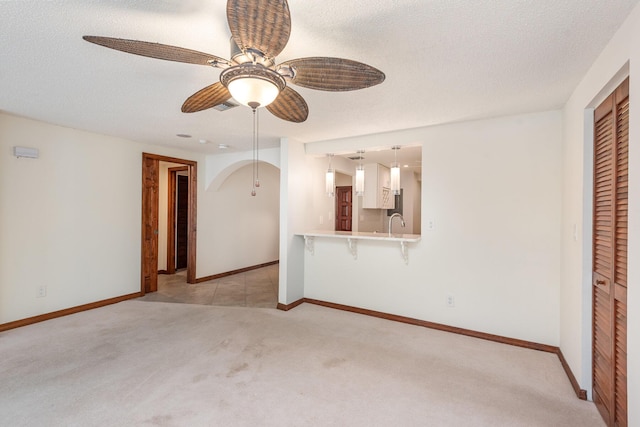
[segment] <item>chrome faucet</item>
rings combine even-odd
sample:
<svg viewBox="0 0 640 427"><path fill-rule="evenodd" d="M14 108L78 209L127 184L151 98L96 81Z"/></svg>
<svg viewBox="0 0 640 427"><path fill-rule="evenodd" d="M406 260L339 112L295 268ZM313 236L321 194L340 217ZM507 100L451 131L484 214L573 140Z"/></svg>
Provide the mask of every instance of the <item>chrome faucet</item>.
<svg viewBox="0 0 640 427"><path fill-rule="evenodd" d="M388 228L389 236L392 236L392 221L394 217L399 217L401 220L401 226L404 227L406 226L405 220L401 214L396 212L397 213L392 214L390 218L389 219L389 224Z"/></svg>

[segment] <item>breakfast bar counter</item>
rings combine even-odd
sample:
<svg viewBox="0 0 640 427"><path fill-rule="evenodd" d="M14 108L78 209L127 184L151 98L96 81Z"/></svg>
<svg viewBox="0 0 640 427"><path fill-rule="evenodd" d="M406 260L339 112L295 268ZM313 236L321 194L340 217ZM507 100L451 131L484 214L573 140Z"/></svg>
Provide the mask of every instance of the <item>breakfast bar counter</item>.
<svg viewBox="0 0 640 427"><path fill-rule="evenodd" d="M421 241L421 235L411 234L395 234L372 232L354 232L342 231L320 230L316 230L297 234L304 238L306 248L312 255L314 252L314 238L344 239L346 241L348 250L355 259L357 259L357 243L359 240L378 241L382 243L389 242L399 242L402 256L406 263L408 263L408 251L407 244Z"/></svg>

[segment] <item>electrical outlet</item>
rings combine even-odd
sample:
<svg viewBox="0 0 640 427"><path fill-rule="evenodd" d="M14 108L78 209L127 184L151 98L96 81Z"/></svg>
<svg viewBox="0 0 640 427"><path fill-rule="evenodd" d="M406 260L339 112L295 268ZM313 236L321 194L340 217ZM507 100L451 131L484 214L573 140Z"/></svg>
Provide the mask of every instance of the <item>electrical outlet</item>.
<svg viewBox="0 0 640 427"><path fill-rule="evenodd" d="M38 289L37 297L39 298L46 297L47 291L46 286L42 285L43 286L39 286Z"/></svg>
<svg viewBox="0 0 640 427"><path fill-rule="evenodd" d="M324 220L323 216L320 216L319 219L319 224L322 225L324 224Z"/></svg>
<svg viewBox="0 0 640 427"><path fill-rule="evenodd" d="M427 229L430 230L434 230L435 226L434 220L432 219L428 219L427 224Z"/></svg>
<svg viewBox="0 0 640 427"><path fill-rule="evenodd" d="M452 308L456 307L455 306L455 297L452 295L447 295L446 299L446 303L447 307Z"/></svg>

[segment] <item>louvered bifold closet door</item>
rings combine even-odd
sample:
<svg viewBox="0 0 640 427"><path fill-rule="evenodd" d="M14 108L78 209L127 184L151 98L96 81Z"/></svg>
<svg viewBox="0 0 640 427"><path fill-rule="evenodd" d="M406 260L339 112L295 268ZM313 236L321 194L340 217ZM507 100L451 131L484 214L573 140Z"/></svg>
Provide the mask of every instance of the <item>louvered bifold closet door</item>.
<svg viewBox="0 0 640 427"><path fill-rule="evenodd" d="M626 426L627 420L626 379L626 325L627 217L628 151L628 122L629 105L628 79L595 110L594 161L593 298L593 399L608 425Z"/></svg>
<svg viewBox="0 0 640 427"><path fill-rule="evenodd" d="M593 399L604 418L608 419L611 412L612 393L612 361L611 306L610 301L612 266L612 243L613 239L612 224L613 186L613 160L612 149L614 138L613 104L612 99L608 99L596 111L594 157L594 202L593 295Z"/></svg>
<svg viewBox="0 0 640 427"><path fill-rule="evenodd" d="M628 79L616 92L616 147L615 151L616 163L616 179L615 192L616 196L615 213L615 232L614 281L615 285L614 294L614 370L615 385L614 390L614 399L615 405L614 426L627 426L627 351L626 347L627 339L627 262L628 210L628 182L629 110Z"/></svg>

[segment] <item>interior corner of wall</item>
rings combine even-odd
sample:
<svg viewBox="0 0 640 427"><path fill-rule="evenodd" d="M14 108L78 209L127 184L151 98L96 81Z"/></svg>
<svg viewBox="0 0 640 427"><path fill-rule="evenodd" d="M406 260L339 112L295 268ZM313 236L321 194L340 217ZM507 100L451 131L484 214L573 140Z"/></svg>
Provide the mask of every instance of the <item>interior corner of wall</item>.
<svg viewBox="0 0 640 427"><path fill-rule="evenodd" d="M260 160L268 163L281 170L281 147L274 147L269 149L261 150L260 156Z"/></svg>

